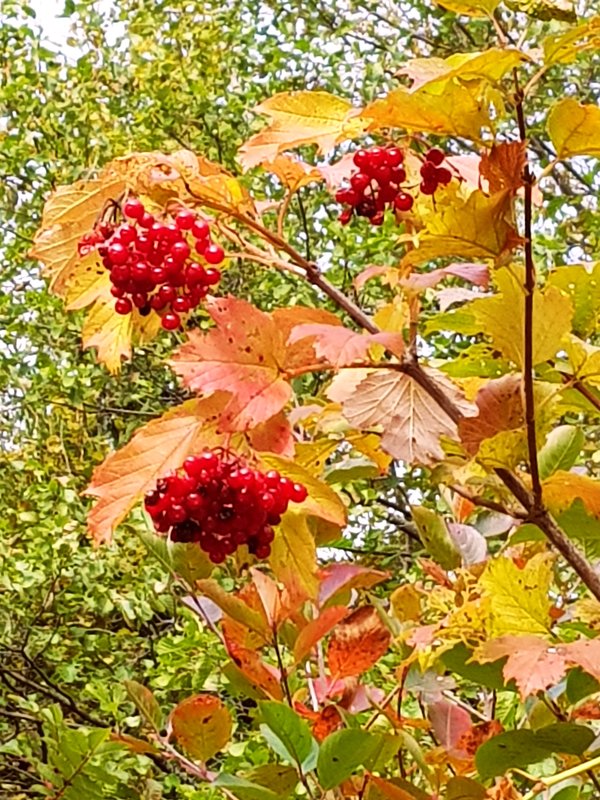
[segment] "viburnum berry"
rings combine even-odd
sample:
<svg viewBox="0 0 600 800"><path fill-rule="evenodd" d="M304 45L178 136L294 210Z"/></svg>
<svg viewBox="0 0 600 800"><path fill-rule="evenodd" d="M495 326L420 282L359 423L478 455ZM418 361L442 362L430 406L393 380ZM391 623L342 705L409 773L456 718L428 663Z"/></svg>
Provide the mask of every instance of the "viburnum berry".
<svg viewBox="0 0 600 800"><path fill-rule="evenodd" d="M124 315L136 308L144 316L156 311L161 317L162 328L173 331L181 325L180 314L186 314L198 305L212 287L220 281L221 272L215 267L223 262L225 255L223 249L211 240L209 222L200 219L192 209L180 208L174 215L172 221L159 219L149 212L138 198L129 197L121 207L126 221L118 227L111 223L103 222L82 238L77 246L81 257L96 249L103 264L110 272L111 292L116 299L115 310ZM192 257L192 247L204 258L201 264L196 256Z"/></svg>
<svg viewBox="0 0 600 800"><path fill-rule="evenodd" d="M228 451L214 448L186 458L181 469L159 480L155 488L146 495L144 504L157 532L169 535L173 542L196 543L206 552L213 563L221 563L244 544L258 558L268 558L274 537L273 526L279 523L290 502L301 503L307 498L307 490L303 485L292 481L273 470L264 473L251 465L244 459Z"/></svg>

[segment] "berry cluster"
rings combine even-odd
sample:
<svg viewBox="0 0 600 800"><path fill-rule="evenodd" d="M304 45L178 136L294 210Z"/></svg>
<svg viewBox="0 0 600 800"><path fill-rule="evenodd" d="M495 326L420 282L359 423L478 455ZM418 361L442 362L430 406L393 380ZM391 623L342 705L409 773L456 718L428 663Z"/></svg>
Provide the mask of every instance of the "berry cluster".
<svg viewBox="0 0 600 800"><path fill-rule="evenodd" d="M406 172L403 166L404 154L400 148L392 145L384 148L377 146L356 151L352 160L358 169L350 178L350 185L339 189L335 199L346 206L340 214L341 224L347 224L355 212L357 216L365 217L374 225L382 225L386 208L401 212L410 212L415 199L402 185L406 180ZM439 148L431 148L426 154L420 170L421 178L419 189L424 195L433 195L439 185L446 185L452 178L452 173L442 165L445 155Z"/></svg>
<svg viewBox="0 0 600 800"><path fill-rule="evenodd" d="M269 556L274 535L273 526L279 523L290 502L302 502L307 496L306 488L282 476L275 470L264 473L249 466L242 458L221 450L206 450L199 454L185 459L182 469L159 480L155 489L145 496L145 507L159 533L170 533L171 541L197 543L206 552L213 563L221 563L241 545L247 545L250 552L261 559Z"/></svg>
<svg viewBox="0 0 600 800"><path fill-rule="evenodd" d="M353 174L350 179L350 186L342 188L336 193L336 200L347 206L340 215L341 224L348 224L354 212L358 216L367 217L372 225L382 225L386 207L393 207L406 212L412 207L413 198L401 189L401 185L406 179L406 172L403 166L404 154L398 147L390 146L386 148L375 146L369 149L360 149L354 154L353 161L359 171Z"/></svg>
<svg viewBox="0 0 600 800"><path fill-rule="evenodd" d="M180 316L195 308L206 295L211 287L219 282L221 275L216 266L224 260L223 248L211 241L209 224L189 209L181 209L175 216L173 222L164 223L147 211L139 199L131 198L124 203L123 211L127 221L117 228L103 223L80 241L79 252L83 255L92 247L96 246L106 268L110 271L111 293L116 298L115 311L126 316L135 306L144 317L154 310L160 314L163 328L173 330L181 326ZM203 258L203 263L194 258Z"/></svg>
<svg viewBox="0 0 600 800"><path fill-rule="evenodd" d="M420 173L422 180L419 187L422 194L429 195L433 195L437 189L439 185L446 185L452 180L452 173L445 167L441 166L445 158L444 152L438 148L431 148L425 155L425 160L420 169Z"/></svg>

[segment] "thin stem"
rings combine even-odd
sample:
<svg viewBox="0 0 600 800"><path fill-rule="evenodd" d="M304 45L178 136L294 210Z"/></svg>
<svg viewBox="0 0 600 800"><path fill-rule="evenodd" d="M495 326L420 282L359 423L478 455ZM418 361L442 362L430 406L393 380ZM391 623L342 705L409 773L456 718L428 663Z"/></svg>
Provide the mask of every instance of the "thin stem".
<svg viewBox="0 0 600 800"><path fill-rule="evenodd" d="M534 509L542 509L542 489L538 463L535 417L533 346L534 301L536 285L536 272L533 254L533 229L532 222L533 204L532 193L534 178L527 161L523 171L524 193L524 231L525 271L524 336L524 367L523 380L525 403L525 414L527 441ZM524 94L520 87L516 68L513 72L515 88L516 111L521 141L525 144L527 139L526 123L523 104Z"/></svg>
<svg viewBox="0 0 600 800"><path fill-rule="evenodd" d="M499 503L471 493L459 486L452 484L449 488L461 497L469 501L474 505L506 515L513 517L522 518L527 517L527 512L517 511L508 508Z"/></svg>

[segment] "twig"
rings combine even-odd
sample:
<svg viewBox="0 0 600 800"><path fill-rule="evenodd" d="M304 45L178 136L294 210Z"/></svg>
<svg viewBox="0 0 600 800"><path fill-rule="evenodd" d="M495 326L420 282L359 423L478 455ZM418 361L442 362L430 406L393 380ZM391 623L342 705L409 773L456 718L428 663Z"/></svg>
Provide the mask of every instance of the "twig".
<svg viewBox="0 0 600 800"><path fill-rule="evenodd" d="M459 486L452 484L449 488L457 494L475 505L509 516L519 518L525 518L528 516L527 512L515 511L506 507L499 503L471 493Z"/></svg>

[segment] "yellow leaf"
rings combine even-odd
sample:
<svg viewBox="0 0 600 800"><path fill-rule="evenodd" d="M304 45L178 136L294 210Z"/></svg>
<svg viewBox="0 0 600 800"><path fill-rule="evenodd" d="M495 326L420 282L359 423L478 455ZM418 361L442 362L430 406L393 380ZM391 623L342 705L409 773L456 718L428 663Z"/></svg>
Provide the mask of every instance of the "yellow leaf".
<svg viewBox="0 0 600 800"><path fill-rule="evenodd" d="M303 468L312 474L317 475L321 474L326 463L327 458L339 447L340 442L335 439L322 437L311 442L300 442L295 445L295 462Z"/></svg>
<svg viewBox="0 0 600 800"><path fill-rule="evenodd" d="M147 490L154 488L156 481L170 471L179 468L186 457L199 451L204 447L214 447L223 444L223 436L216 433L218 414L223 402L223 396L218 395L207 400L190 400L181 405L171 409L161 417L148 423L137 432L129 443L120 450L110 455L94 472L92 481L85 493L98 498L88 517L88 529L97 544L111 541L111 533Z"/></svg>
<svg viewBox="0 0 600 800"><path fill-rule="evenodd" d="M556 103L552 108L548 117L547 128L552 142L556 150L558 158L566 158L579 155L600 157L600 107L595 105L585 105L572 98L564 98Z"/></svg>
<svg viewBox="0 0 600 800"><path fill-rule="evenodd" d="M270 117L271 123L260 132L251 137L240 149L238 159L245 170L266 161L272 161L280 152L307 144L317 144L321 154L327 153L338 141L355 137L363 130L362 123L355 117L356 111L348 101L325 92L302 91L293 93L287 92L278 94L268 99L256 107L255 111Z"/></svg>
<svg viewBox="0 0 600 800"><path fill-rule="evenodd" d="M277 528L274 541L271 546L270 565L276 577L289 589L296 586L309 597L314 599L317 595L319 583L316 576L317 568L315 542L307 524L306 518L302 515L288 512L284 515L280 524Z"/></svg>
<svg viewBox="0 0 600 800"><path fill-rule="evenodd" d="M577 15L574 6L573 0L506 0L506 5L513 11L524 13L531 17L538 20L556 20L573 23L577 21Z"/></svg>
<svg viewBox="0 0 600 800"><path fill-rule="evenodd" d="M537 634L548 635L551 623L550 610L552 602L549 595L552 576L552 565L551 560L546 553L539 553L532 557L521 570L510 557L500 556L490 561L480 579L479 583L488 595L490 602L488 624L489 637L497 637L507 634Z"/></svg>
<svg viewBox="0 0 600 800"><path fill-rule="evenodd" d="M97 299L86 317L82 331L82 343L84 348L96 347L98 361L104 364L109 371L114 374L120 371L123 359L131 357L131 342L134 319L134 314L120 315L115 312L114 305L114 298L109 295ZM135 316L140 317L136 310Z"/></svg>
<svg viewBox="0 0 600 800"><path fill-rule="evenodd" d="M442 7L457 14L475 17L488 17L492 14L499 4L500 0L434 0Z"/></svg>
<svg viewBox="0 0 600 800"><path fill-rule="evenodd" d="M390 455L384 452L381 446L381 437L374 433L365 433L356 432L349 433L344 437L354 448L362 453L374 463L376 464L381 474L387 474L388 469L392 459Z"/></svg>
<svg viewBox="0 0 600 800"><path fill-rule="evenodd" d="M392 594L390 598L391 607L393 616L401 622L405 622L411 620L420 620L422 611L421 606L421 602L422 592L417 589L413 584L406 584L397 588Z"/></svg>
<svg viewBox="0 0 600 800"><path fill-rule="evenodd" d="M461 311L468 311L473 314L478 328L491 338L495 346L506 357L522 368L524 363L524 277L522 268L514 267L497 270L495 279L499 293L492 297L479 299L462 307ZM533 322L533 365L541 363L555 356L560 347L563 336L569 332L573 312L570 298L556 287L550 286L544 292L536 289L534 297Z"/></svg>
<svg viewBox="0 0 600 800"><path fill-rule="evenodd" d="M322 182L324 179L322 174L318 169L295 157L287 155L278 155L273 161L269 162L263 163L263 168L267 171L273 173L290 192L294 192L306 185L315 182Z"/></svg>
<svg viewBox="0 0 600 800"><path fill-rule="evenodd" d="M338 495L325 483L317 478L297 463L269 453L260 453L260 462L266 470L276 470L283 476L303 485L307 489L308 497L301 504L291 504L288 513L303 515L308 514L325 520L341 527L346 524L346 510Z"/></svg>
<svg viewBox="0 0 600 800"><path fill-rule="evenodd" d="M575 60L580 53L589 52L600 52L600 16L596 16L582 24L570 29L561 36L554 35L545 39L543 43L545 58L545 63L548 67L557 64L567 64Z"/></svg>
<svg viewBox="0 0 600 800"><path fill-rule="evenodd" d="M600 482L588 476L564 471L557 471L543 483L543 491L544 501L552 513L558 513L570 507L575 499L579 498L590 515L600 519Z"/></svg>
<svg viewBox="0 0 600 800"><path fill-rule="evenodd" d="M412 266L442 257L458 257L471 260L486 258L496 259L519 243L518 237L510 219L511 202L509 191L502 191L488 197L482 192L478 190L472 192L465 201L457 197L454 203L427 217L424 231L419 234L419 246L405 254L401 264Z"/></svg>

